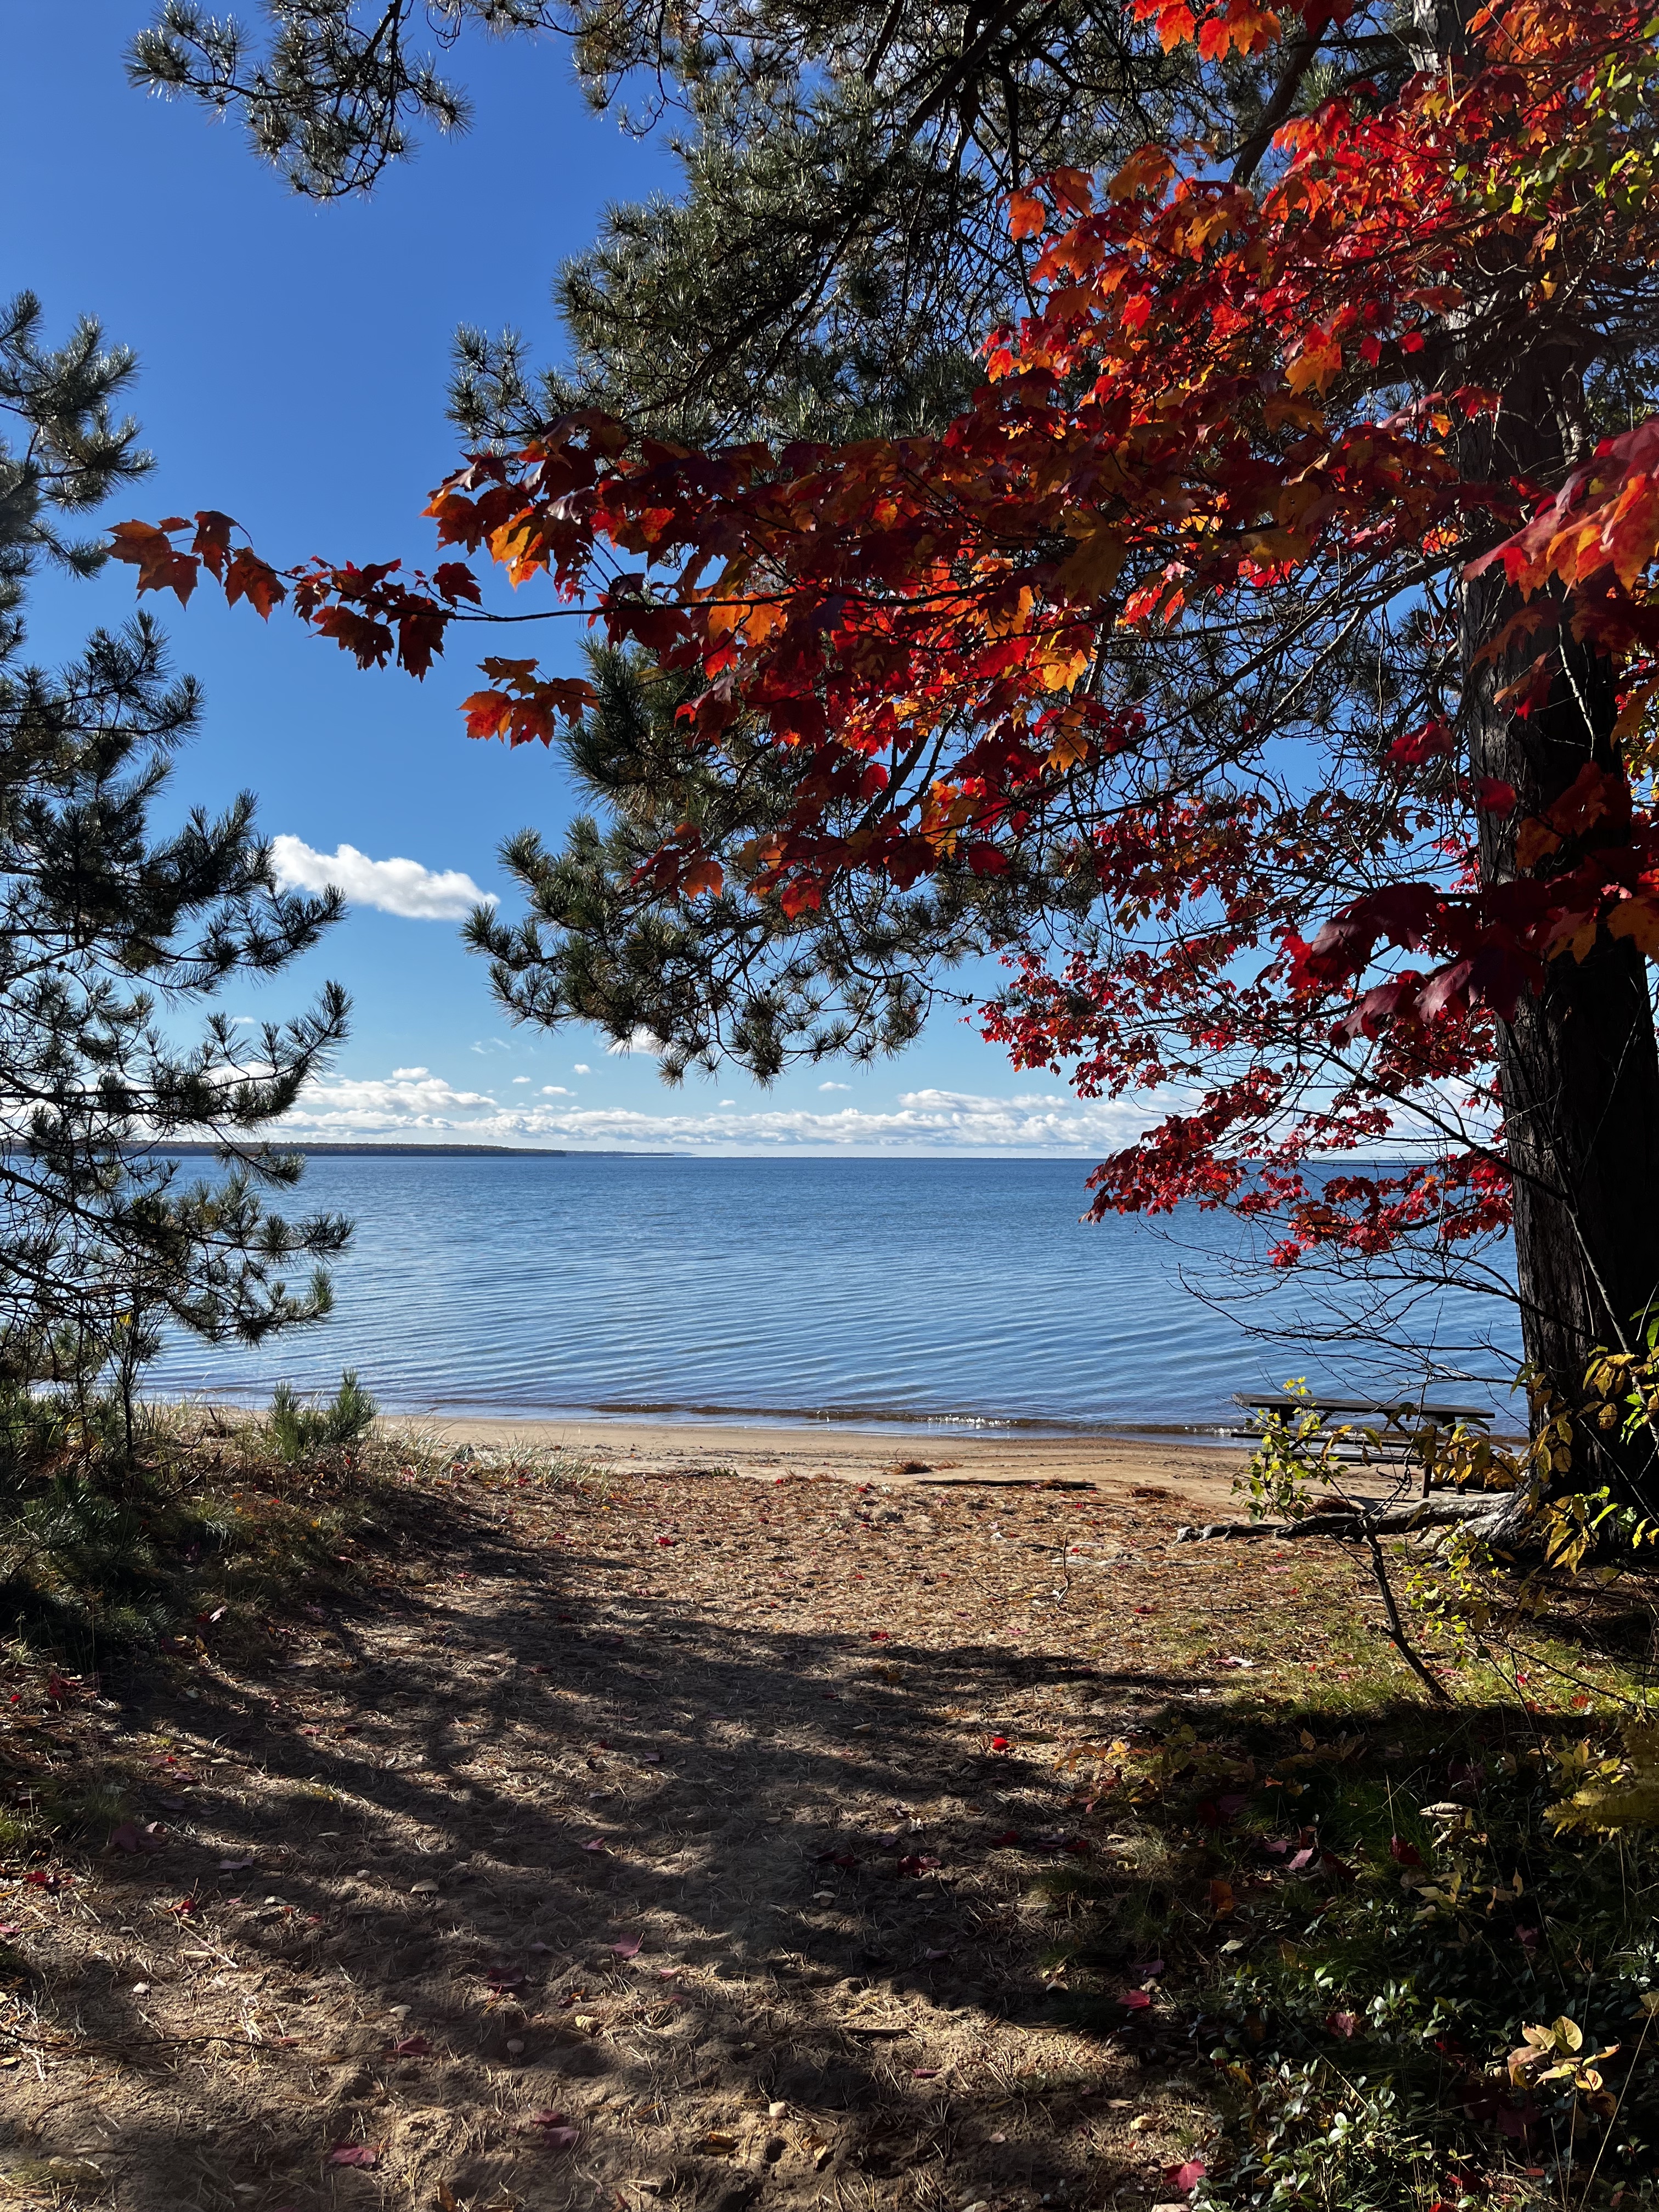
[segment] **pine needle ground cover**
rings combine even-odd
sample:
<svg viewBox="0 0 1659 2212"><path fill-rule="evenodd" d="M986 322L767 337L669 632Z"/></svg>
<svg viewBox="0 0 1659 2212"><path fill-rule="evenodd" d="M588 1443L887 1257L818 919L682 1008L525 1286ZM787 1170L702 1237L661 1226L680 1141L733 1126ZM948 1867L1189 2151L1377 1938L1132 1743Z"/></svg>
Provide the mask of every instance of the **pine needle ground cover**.
<svg viewBox="0 0 1659 2212"><path fill-rule="evenodd" d="M1434 1712L1382 1638L1369 1577L1339 1553L1304 1544L1176 1544L1185 1502L1165 1484L1091 1492L604 1470L499 1450L467 1462L384 1450L347 1486L225 1460L191 1497L275 1537L232 1544L180 1546L160 1648L131 1643L76 1670L20 1638L0 1676L0 2203L131 2212L672 2206L890 2208L1300 2204L1380 2209L1651 2202L1656 2165L1654 1873L1644 1836L1558 1828L1549 1814L1619 1750L1616 1725L1648 1665L1650 1620L1639 1592L1577 1580L1538 1616L1428 1639L1457 1709Z"/></svg>

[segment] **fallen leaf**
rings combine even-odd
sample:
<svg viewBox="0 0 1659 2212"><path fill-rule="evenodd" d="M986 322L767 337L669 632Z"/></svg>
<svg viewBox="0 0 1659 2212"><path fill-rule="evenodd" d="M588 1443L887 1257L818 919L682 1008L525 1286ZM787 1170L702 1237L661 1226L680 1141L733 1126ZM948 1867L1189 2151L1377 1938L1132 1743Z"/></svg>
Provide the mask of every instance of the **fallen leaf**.
<svg viewBox="0 0 1659 2212"><path fill-rule="evenodd" d="M953 1954L948 1948L927 1948L922 1955L925 1961L933 1962L951 1958Z"/></svg>
<svg viewBox="0 0 1659 2212"><path fill-rule="evenodd" d="M925 2080L936 2078L939 2069L929 2068L910 2069L912 2078Z"/></svg>
<svg viewBox="0 0 1659 2212"><path fill-rule="evenodd" d="M160 1823L141 1825L131 1819L121 1823L112 1832L106 1847L133 1854L158 1852L167 1848L166 1832Z"/></svg>
<svg viewBox="0 0 1659 2212"><path fill-rule="evenodd" d="M1164 2169L1164 2178L1170 2185L1185 2192L1193 2191L1208 2172L1204 2161L1193 2160Z"/></svg>
<svg viewBox="0 0 1659 2212"><path fill-rule="evenodd" d="M372 2168L378 2164L381 2148L378 2145L342 2143L333 2148L327 2154L325 2164L344 2167Z"/></svg>
<svg viewBox="0 0 1659 2212"><path fill-rule="evenodd" d="M568 2122L562 2113L544 2109L528 2115L522 2124L525 2128L535 2130L540 2136L545 2148L563 2150L574 2148L580 2139L580 2129Z"/></svg>
<svg viewBox="0 0 1659 2212"><path fill-rule="evenodd" d="M602 1839L595 1838L586 1842L580 1846L583 1850L589 1853L603 1854L606 1850L606 1846Z"/></svg>
<svg viewBox="0 0 1659 2212"><path fill-rule="evenodd" d="M1011 1829L996 1835L989 1839L988 1848L1001 1848L1018 1845L1021 1840L1020 1832Z"/></svg>
<svg viewBox="0 0 1659 2212"><path fill-rule="evenodd" d="M1390 1837L1389 1848L1390 1856L1398 1863L1406 1867L1421 1868L1424 1864L1421 1854L1414 1844L1397 1835Z"/></svg>
<svg viewBox="0 0 1659 2212"><path fill-rule="evenodd" d="M237 1859L222 1859L217 1863L221 1872L232 1872L250 1869L255 1866L256 1861L250 1857Z"/></svg>
<svg viewBox="0 0 1659 2212"><path fill-rule="evenodd" d="M417 2033L390 2044L389 2048L392 2055L401 2057L422 2057L433 2055L434 2048L423 2033Z"/></svg>
<svg viewBox="0 0 1659 2212"><path fill-rule="evenodd" d="M1234 1893L1229 1881L1218 1878L1211 1880L1207 1886L1212 1912L1218 1918L1227 1917L1235 1910Z"/></svg>
<svg viewBox="0 0 1659 2212"><path fill-rule="evenodd" d="M1142 1982L1160 1978L1164 1971L1164 1962L1161 1958L1131 1964L1128 1971Z"/></svg>
<svg viewBox="0 0 1659 2212"><path fill-rule="evenodd" d="M897 1863L897 1871L902 1876L919 1877L927 1872L937 1869L941 1863L937 1856L922 1854L908 1854L900 1857Z"/></svg>
<svg viewBox="0 0 1659 2212"><path fill-rule="evenodd" d="M636 1956L641 1948L642 1937L637 1935L623 1938L607 1946L608 1949L624 1959Z"/></svg>
<svg viewBox="0 0 1659 2212"><path fill-rule="evenodd" d="M1343 2039L1352 2039L1358 2031L1360 2023L1358 2016L1347 2011L1335 2011L1325 2016L1324 2024L1330 2032Z"/></svg>
<svg viewBox="0 0 1659 2212"><path fill-rule="evenodd" d="M1010 1740L1002 1735L995 1735L990 1740L989 1749L994 1753L1005 1753L1010 1748Z"/></svg>
<svg viewBox="0 0 1659 2212"><path fill-rule="evenodd" d="M1118 2002L1123 2007L1135 2010L1151 2008L1152 1998L1144 1990L1135 1990L1126 1992L1120 1996Z"/></svg>
<svg viewBox="0 0 1659 2212"><path fill-rule="evenodd" d="M697 2147L703 2150L720 2154L729 2154L738 2148L739 2138L736 2134L721 2130L711 2130L705 2133L700 2140Z"/></svg>

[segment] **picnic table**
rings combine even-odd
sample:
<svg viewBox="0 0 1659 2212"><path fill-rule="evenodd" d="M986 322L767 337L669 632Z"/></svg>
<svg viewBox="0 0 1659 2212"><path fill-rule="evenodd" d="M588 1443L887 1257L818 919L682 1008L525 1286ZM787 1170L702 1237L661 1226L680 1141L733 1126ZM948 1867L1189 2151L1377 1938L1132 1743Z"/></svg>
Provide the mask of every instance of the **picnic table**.
<svg viewBox="0 0 1659 2212"><path fill-rule="evenodd" d="M1428 1494L1432 1473L1429 1462L1419 1461L1422 1451L1460 1424L1486 1435L1494 1417L1491 1407L1437 1404L1416 1396L1381 1399L1360 1399L1264 1390L1233 1394L1233 1402L1255 1417L1248 1425L1228 1432L1242 1439L1259 1440L1265 1432L1265 1415L1318 1415L1318 1425L1304 1440L1310 1454L1335 1431L1353 1431L1330 1442L1328 1457L1340 1462L1403 1468L1421 1462L1424 1470L1424 1496Z"/></svg>

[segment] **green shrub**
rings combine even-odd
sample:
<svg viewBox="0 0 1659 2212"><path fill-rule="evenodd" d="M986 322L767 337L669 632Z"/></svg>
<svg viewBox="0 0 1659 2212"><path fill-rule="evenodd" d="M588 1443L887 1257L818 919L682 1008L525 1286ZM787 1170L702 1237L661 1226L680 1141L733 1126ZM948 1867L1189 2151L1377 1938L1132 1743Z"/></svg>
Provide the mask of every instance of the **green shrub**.
<svg viewBox="0 0 1659 2212"><path fill-rule="evenodd" d="M298 1465L320 1453L349 1450L362 1441L377 1418L379 1408L372 1395L362 1388L355 1369L343 1370L339 1389L332 1401L320 1407L306 1402L287 1382L276 1386L265 1425L280 1460L288 1466Z"/></svg>

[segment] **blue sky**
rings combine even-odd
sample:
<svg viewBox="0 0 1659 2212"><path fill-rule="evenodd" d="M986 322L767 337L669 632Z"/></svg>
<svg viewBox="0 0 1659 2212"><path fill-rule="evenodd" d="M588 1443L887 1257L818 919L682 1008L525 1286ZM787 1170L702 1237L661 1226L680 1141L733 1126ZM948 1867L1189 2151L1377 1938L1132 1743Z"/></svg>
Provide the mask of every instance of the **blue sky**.
<svg viewBox="0 0 1659 2212"><path fill-rule="evenodd" d="M131 506L146 519L210 505L234 514L269 558L427 556L431 541L418 509L457 452L442 399L451 332L459 321L520 327L545 357L561 345L548 286L560 259L592 240L604 204L674 186L666 150L589 112L572 83L562 42L464 42L450 64L475 99L475 128L392 173L372 201L319 206L300 200L250 155L238 130L127 88L121 52L152 11L145 0L8 0L0 13L0 64L10 93L0 172L9 210L0 287L40 293L54 336L89 311L143 359L135 407L160 465ZM548 1035L505 1024L449 914L471 885L511 896L494 857L501 837L530 823L554 840L573 806L557 764L539 750L468 743L455 704L477 682L464 648L419 686L398 672L367 673L280 615L268 627L201 592L185 612L166 602L175 658L207 687L208 725L178 773L179 802L216 804L251 785L291 873L315 872L324 854L354 898L349 917L309 962L232 1009L264 1017L297 1004L325 974L344 981L356 1004L352 1041L295 1122L301 1134L720 1150L1100 1151L1126 1140L1149 1116L1073 1101L1059 1083L1022 1076L960 1022L945 1016L900 1060L793 1073L765 1092L735 1071L666 1091L648 1055L610 1055L590 1031ZM114 567L93 585L46 585L31 617L33 652L45 660L71 652L87 629L131 611L132 571Z"/></svg>

